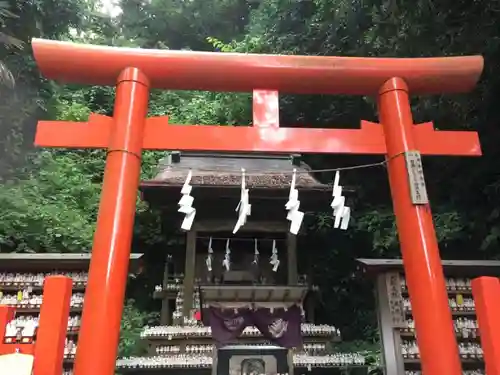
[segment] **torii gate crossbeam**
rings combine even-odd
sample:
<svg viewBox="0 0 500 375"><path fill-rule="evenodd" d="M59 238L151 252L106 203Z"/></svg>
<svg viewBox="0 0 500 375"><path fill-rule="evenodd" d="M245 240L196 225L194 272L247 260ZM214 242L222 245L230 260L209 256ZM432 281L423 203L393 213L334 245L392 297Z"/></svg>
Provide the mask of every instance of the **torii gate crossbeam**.
<svg viewBox="0 0 500 375"><path fill-rule="evenodd" d="M414 126L409 101L409 94L435 94L467 91L473 88L482 72L483 60L481 56L441 58L407 59L290 56L163 51L101 47L34 39L32 45L40 71L48 78L67 82L100 85L116 85L115 111L112 118L94 115L85 123L57 122L39 122L35 144L44 147L107 148L108 153L81 328L75 367L75 375L110 375L114 372L140 171L141 150L146 149L372 154L385 154L388 159L388 173L410 297L415 321L423 372L427 375L461 375L461 368L430 206L413 204L404 154L414 150L426 155L449 155L478 156L481 152L476 132L440 132L433 129L432 123ZM148 94L151 88L171 89L254 92L254 127L177 126L168 124L167 117L147 118ZM381 125L364 122L358 130L289 128L279 128L278 93L371 95L377 97Z"/></svg>

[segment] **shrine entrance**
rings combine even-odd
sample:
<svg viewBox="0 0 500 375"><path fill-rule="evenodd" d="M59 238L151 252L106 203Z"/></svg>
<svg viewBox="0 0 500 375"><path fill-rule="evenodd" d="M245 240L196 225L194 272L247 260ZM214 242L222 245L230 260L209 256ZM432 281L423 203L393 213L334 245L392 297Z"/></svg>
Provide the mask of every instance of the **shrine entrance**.
<svg viewBox="0 0 500 375"><path fill-rule="evenodd" d="M461 370L435 232L420 161L420 155L480 156L481 152L477 132L435 131L431 123L414 125L408 96L417 95L466 92L474 87L482 71L483 59L479 56L411 59L286 56L165 51L103 47L35 39L32 44L37 64L45 77L68 83L117 86L114 117L92 115L86 123L42 121L38 125L35 144L41 147L84 148L105 148L108 152L100 208L95 236L75 368L75 375L110 375L114 373L141 162L141 150L162 150L285 153L329 153L385 155L409 294L411 302L424 375L460 375ZM163 89L253 92L253 126L179 126L170 124L167 117L147 118L149 89ZM361 121L361 128L356 130L330 129L282 128L279 123L278 92L294 94L369 95L377 98L380 124Z"/></svg>

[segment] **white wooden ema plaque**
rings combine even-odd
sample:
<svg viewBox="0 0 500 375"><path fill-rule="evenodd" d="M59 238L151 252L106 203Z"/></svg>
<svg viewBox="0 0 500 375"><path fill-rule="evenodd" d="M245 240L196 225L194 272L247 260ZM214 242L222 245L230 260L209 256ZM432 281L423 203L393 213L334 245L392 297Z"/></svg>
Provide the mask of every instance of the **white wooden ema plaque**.
<svg viewBox="0 0 500 375"><path fill-rule="evenodd" d="M15 375L31 375L33 367L34 359L33 355L24 354L18 353L13 353L15 354L0 355L0 368L2 374Z"/></svg>
<svg viewBox="0 0 500 375"><path fill-rule="evenodd" d="M420 152L418 151L410 150L404 153L408 172L408 177L409 181L411 198L414 205L424 205L429 203L425 182Z"/></svg>

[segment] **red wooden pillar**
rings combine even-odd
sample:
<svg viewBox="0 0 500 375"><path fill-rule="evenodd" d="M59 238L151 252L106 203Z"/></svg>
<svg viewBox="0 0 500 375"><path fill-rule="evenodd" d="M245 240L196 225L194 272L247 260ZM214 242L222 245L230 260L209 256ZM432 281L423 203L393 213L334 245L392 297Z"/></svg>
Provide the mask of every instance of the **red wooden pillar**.
<svg viewBox="0 0 500 375"><path fill-rule="evenodd" d="M148 78L136 68L126 68L120 75L117 83L113 126L111 130L97 225L95 235L84 304L81 329L75 363L75 375L110 375L114 374L125 290L127 279L131 243L141 165L141 156L146 115L148 110L149 88Z"/></svg>
<svg viewBox="0 0 500 375"><path fill-rule="evenodd" d="M500 375L500 282L498 278L490 277L480 277L472 281L472 289L475 305L476 314L479 326L480 336L485 362L486 375Z"/></svg>
<svg viewBox="0 0 500 375"><path fill-rule="evenodd" d="M61 375L63 366L65 342L67 334L68 323L73 283L71 278L63 276L49 276L44 280L43 295L43 301L40 313L39 326L37 330L37 337L34 352L34 360L33 375Z"/></svg>
<svg viewBox="0 0 500 375"><path fill-rule="evenodd" d="M401 78L391 78L379 90L379 117L384 130L387 150L389 180L405 271L416 329L423 373L427 375L458 375L462 374L458 348L453 327L452 317L448 302L448 298L431 211L429 204L423 205L414 205L411 199L408 175L404 152L411 150L418 151L413 134L413 123L407 85Z"/></svg>
<svg viewBox="0 0 500 375"><path fill-rule="evenodd" d="M0 355L6 354L10 353L8 349L4 347L3 341L4 341L7 325L10 321L14 319L15 313L15 308L13 307L8 306L4 305L0 305Z"/></svg>

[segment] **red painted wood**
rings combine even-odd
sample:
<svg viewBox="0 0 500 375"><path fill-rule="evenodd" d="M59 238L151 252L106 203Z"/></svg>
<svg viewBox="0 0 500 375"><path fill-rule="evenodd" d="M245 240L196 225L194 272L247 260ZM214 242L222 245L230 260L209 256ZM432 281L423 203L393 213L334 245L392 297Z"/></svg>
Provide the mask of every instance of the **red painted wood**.
<svg viewBox="0 0 500 375"><path fill-rule="evenodd" d="M324 56L298 56L181 51L122 48L70 43L34 38L31 43L37 64L45 78L71 83L114 86L118 76L123 69L133 66L139 69L149 78L152 88L176 90L196 90L246 92L257 90L275 90L281 93L320 94L375 95L384 82L395 76L404 78L413 94L434 94L469 91L476 85L483 68L483 57L477 56L426 58L371 58Z"/></svg>

